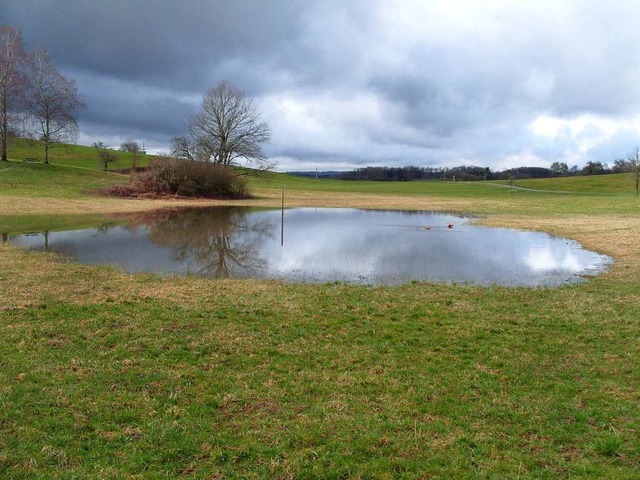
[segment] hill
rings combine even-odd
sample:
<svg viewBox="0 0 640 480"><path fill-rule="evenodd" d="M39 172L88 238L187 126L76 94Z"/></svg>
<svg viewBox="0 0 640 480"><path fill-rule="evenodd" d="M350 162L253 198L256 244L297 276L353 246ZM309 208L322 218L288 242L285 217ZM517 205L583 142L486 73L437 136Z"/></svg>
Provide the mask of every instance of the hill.
<svg viewBox="0 0 640 480"><path fill-rule="evenodd" d="M624 194L635 195L635 178L633 173L564 177L537 179L515 180L512 185L519 187L540 190L577 193L604 194ZM495 182L507 185L508 181Z"/></svg>
<svg viewBox="0 0 640 480"><path fill-rule="evenodd" d="M104 168L98 162L95 147L69 144L58 144L50 148L49 155L49 162L53 164L87 168L92 169L100 169ZM34 158L43 162L44 154L44 149L40 142L35 140L20 138L13 138L9 140L8 151L8 157L18 161L22 161L26 158ZM132 167L132 155L131 153L113 149L113 153L117 156L118 160L114 164L110 165L109 169L127 169ZM141 167L146 167L155 156L146 154L139 153L137 156L136 166Z"/></svg>
<svg viewBox="0 0 640 480"><path fill-rule="evenodd" d="M128 177L124 175L85 168L65 165L49 164L26 164L22 162L12 161L0 163L0 195L23 196L32 198L37 197L74 199L86 197L87 193L92 190L127 181Z"/></svg>

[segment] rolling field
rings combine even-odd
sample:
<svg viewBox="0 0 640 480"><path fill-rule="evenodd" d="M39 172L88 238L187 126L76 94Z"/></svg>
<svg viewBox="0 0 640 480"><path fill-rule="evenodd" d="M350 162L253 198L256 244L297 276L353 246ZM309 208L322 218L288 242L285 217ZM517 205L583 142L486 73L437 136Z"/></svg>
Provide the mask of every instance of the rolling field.
<svg viewBox="0 0 640 480"><path fill-rule="evenodd" d="M640 201L633 194L632 176L556 179L515 185L570 193L516 191L481 183L414 182L408 183L341 182L270 174L250 182L256 198L235 204L278 207L283 185L287 206L300 206L446 210L477 214L482 224L540 230L576 239L586 247L615 257L610 272L579 284L550 290L413 283L398 287L373 287L339 284L307 285L265 281L161 277L63 262L50 253L26 253L6 243L0 246L0 478L530 478L637 479L640 464ZM99 186L126 181L126 177L56 165L28 165L16 160L0 167L0 234L16 229L85 226L97 221L97 215L150 209L171 205L210 205L224 202L111 199L86 194Z"/></svg>
<svg viewBox="0 0 640 480"><path fill-rule="evenodd" d="M98 164L96 151L94 147L88 146L65 144L57 145L50 147L49 156L49 160L50 164L63 165L84 168L102 170L102 166ZM44 147L34 140L12 138L8 146L8 153L9 159L13 159L17 161L22 161L26 158L34 158L42 162L44 158ZM111 152L117 157L117 161L109 165L109 170L118 169L124 169L132 167L132 154L128 152L124 152L116 150L120 146L113 146L114 150ZM140 153L137 158L136 165L140 167L147 166L149 162L154 156Z"/></svg>
<svg viewBox="0 0 640 480"><path fill-rule="evenodd" d="M540 179L516 180L514 183L515 186L540 190L545 190L561 192L607 195L606 194L635 196L635 181L632 173L624 173L620 174L581 176ZM501 184L508 185L509 181L500 181Z"/></svg>

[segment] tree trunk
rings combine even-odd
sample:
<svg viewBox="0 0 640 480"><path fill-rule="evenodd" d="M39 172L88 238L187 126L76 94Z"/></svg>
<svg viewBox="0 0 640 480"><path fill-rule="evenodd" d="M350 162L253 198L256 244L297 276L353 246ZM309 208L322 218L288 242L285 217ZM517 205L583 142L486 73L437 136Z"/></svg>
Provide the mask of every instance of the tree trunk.
<svg viewBox="0 0 640 480"><path fill-rule="evenodd" d="M46 164L50 163L48 161L49 139L49 121L47 118L46 125L46 129L44 137L45 155L44 159L44 163Z"/></svg>
<svg viewBox="0 0 640 480"><path fill-rule="evenodd" d="M8 125L7 116L7 108L6 93L3 97L2 106L1 105L3 115L2 122L2 130L3 134L2 139L2 154L1 161L8 161L7 154L7 129Z"/></svg>

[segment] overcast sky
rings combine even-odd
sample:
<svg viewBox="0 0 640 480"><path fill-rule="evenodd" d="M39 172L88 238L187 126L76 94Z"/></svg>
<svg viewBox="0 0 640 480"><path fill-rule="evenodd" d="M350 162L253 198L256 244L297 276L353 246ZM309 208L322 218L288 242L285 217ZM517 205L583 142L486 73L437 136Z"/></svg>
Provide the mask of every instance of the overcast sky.
<svg viewBox="0 0 640 480"><path fill-rule="evenodd" d="M98 140L117 147L125 140L137 140L152 151L167 150L171 136L184 134L189 113L196 111L205 91L224 79L247 92L272 128L272 140L265 150L281 170L347 169L375 165L453 166L471 164L499 169L522 166L548 166L555 160L581 166L589 160L612 163L616 158L625 157L640 141L640 0L195 0L0 0L0 23L21 29L28 49L41 45L48 49L61 72L76 80L86 106L80 113L80 143L89 144Z"/></svg>

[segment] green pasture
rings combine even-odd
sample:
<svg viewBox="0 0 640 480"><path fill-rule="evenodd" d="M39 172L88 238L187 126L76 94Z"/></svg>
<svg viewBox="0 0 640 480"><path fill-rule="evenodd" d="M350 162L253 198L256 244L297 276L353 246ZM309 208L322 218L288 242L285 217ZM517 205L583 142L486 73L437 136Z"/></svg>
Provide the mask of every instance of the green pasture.
<svg viewBox="0 0 640 480"><path fill-rule="evenodd" d="M550 191L578 193L607 195L605 194L635 196L635 177L633 173L566 177L539 179L515 180L512 185L519 187ZM498 181L503 185L509 185L509 181Z"/></svg>
<svg viewBox="0 0 640 480"><path fill-rule="evenodd" d="M85 197L89 191L105 187L114 184L128 182L128 176L108 172L104 173L98 170L92 170L53 163L48 165L42 163L36 164L27 164L14 160L7 162L0 162L0 195L9 195L48 198L69 198L76 199Z"/></svg>
<svg viewBox="0 0 640 480"><path fill-rule="evenodd" d="M538 289L441 285L417 282L398 287L374 287L334 283L311 285L249 280L211 280L125 273L118 269L63 262L52 253L26 253L5 242L0 249L0 479L64 478L411 479L433 478L524 479L634 479L640 469L640 202L634 195L631 175L516 182L523 187L569 192L514 191L487 183L416 182L385 183L318 180L273 173L249 180L256 197L246 204L278 206L283 185L288 206L303 204L406 208L443 208L479 214L487 223L546 230L574 238L616 258L611 271L574 286ZM96 206L116 212L140 204L90 196L87 192L127 177L62 165L25 164L11 154L14 161L0 165L0 227L11 229L53 229L58 220L65 227L78 228L101 220L83 209ZM28 201L49 212L6 215L7 208ZM81 216L73 216L63 208L68 199Z"/></svg>
<svg viewBox="0 0 640 480"><path fill-rule="evenodd" d="M49 163L54 164L85 168L102 170L103 166L99 164L95 148L90 146L66 144L55 144L50 146L49 155ZM34 140L19 138L14 138L10 140L8 147L8 158L21 162L28 158L33 158L40 161L44 161L44 147L41 142ZM109 165L108 170L119 169L127 169L132 167L132 154L127 152L118 151L119 145L113 146L113 154L117 156L117 161ZM149 161L155 156L138 153L136 161L136 165L140 167L148 166Z"/></svg>

